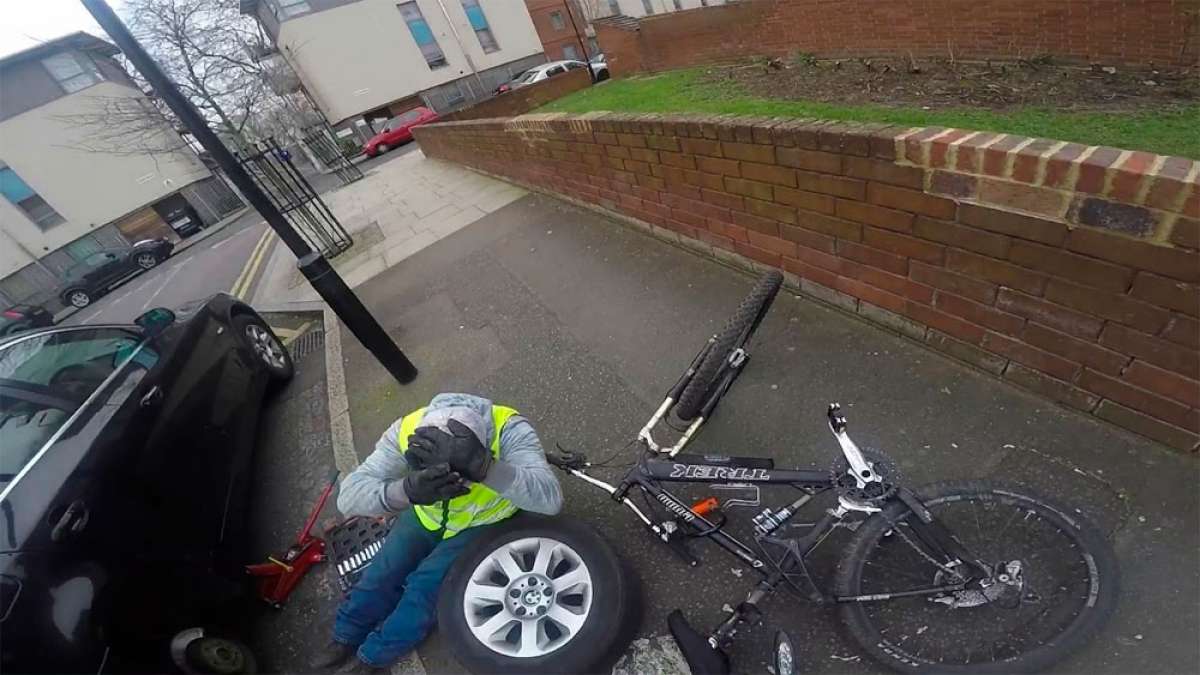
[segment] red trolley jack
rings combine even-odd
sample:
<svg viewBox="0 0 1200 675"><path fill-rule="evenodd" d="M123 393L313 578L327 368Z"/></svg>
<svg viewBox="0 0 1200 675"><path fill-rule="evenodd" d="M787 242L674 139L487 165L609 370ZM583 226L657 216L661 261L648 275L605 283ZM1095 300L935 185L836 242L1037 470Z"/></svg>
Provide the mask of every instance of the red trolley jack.
<svg viewBox="0 0 1200 675"><path fill-rule="evenodd" d="M339 473L335 470L294 543L280 558L268 557L268 562L246 566L247 574L258 578L259 594L262 600L276 609L281 609L285 601L304 576L310 567L327 559L325 553L326 543L322 538L312 535L311 532L335 485Z"/></svg>

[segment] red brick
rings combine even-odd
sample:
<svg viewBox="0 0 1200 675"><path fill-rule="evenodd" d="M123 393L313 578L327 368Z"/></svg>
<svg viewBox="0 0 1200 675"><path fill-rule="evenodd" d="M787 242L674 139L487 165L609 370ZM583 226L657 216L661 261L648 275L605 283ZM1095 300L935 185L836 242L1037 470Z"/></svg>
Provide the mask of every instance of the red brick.
<svg viewBox="0 0 1200 675"><path fill-rule="evenodd" d="M841 219L805 211L798 211L798 223L800 227L844 239L855 241L862 241L862 225Z"/></svg>
<svg viewBox="0 0 1200 675"><path fill-rule="evenodd" d="M1041 394L1051 399L1077 409L1088 411L1092 410L1099 401L1098 397L1068 383L1022 365L1016 362L1010 362L1004 372L1004 378L1016 384Z"/></svg>
<svg viewBox="0 0 1200 675"><path fill-rule="evenodd" d="M1194 452L1200 439L1198 435L1105 399L1096 407L1094 415L1117 425L1148 437L1181 451Z"/></svg>
<svg viewBox="0 0 1200 675"><path fill-rule="evenodd" d="M1157 159L1157 155L1141 151L1131 153L1123 162L1114 169L1109 190L1107 194L1111 199L1122 202L1133 203L1143 183L1147 178L1148 171Z"/></svg>
<svg viewBox="0 0 1200 675"><path fill-rule="evenodd" d="M1054 245L1061 245L1067 236L1067 226L1063 223L972 204L961 204L959 208L959 219L962 223L994 232Z"/></svg>
<svg viewBox="0 0 1200 675"><path fill-rule="evenodd" d="M1176 245L1193 249L1200 249L1200 220L1196 219L1186 218L1180 215L1176 221L1171 232L1170 241Z"/></svg>
<svg viewBox="0 0 1200 675"><path fill-rule="evenodd" d="M783 266L785 270L804 279L808 279L828 288L835 288L840 279L836 273L814 266L799 260L784 258L783 262Z"/></svg>
<svg viewBox="0 0 1200 675"><path fill-rule="evenodd" d="M642 162L653 163L659 163L659 157L657 152L643 148L631 148L629 150L631 158Z"/></svg>
<svg viewBox="0 0 1200 675"><path fill-rule="evenodd" d="M1101 147L1080 163L1078 178L1074 187L1075 191L1096 194L1100 194L1103 189L1108 167L1120 157L1121 151L1113 148Z"/></svg>
<svg viewBox="0 0 1200 675"><path fill-rule="evenodd" d="M709 173L730 176L740 176L740 167L739 163L733 160L703 156L698 156L696 159L697 168L701 171Z"/></svg>
<svg viewBox="0 0 1200 675"><path fill-rule="evenodd" d="M733 221L736 225L765 234L774 236L778 236L780 231L778 221L739 211L732 211L732 217Z"/></svg>
<svg viewBox="0 0 1200 675"><path fill-rule="evenodd" d="M836 201L833 196L824 194L795 190L777 186L774 190L774 198L776 202L808 210L833 215L835 211Z"/></svg>
<svg viewBox="0 0 1200 675"><path fill-rule="evenodd" d="M695 158L691 156L678 153L664 151L659 153L661 163L669 166L688 169L695 169L696 165Z"/></svg>
<svg viewBox="0 0 1200 675"><path fill-rule="evenodd" d="M1158 306L1173 309L1195 317L1200 316L1200 286L1162 277L1146 272L1139 272L1133 283L1130 295L1152 303Z"/></svg>
<svg viewBox="0 0 1200 675"><path fill-rule="evenodd" d="M997 308L1031 319L1076 336L1094 339L1099 335L1104 322L1095 317L1082 314L1053 303L1009 289L1000 289L996 304Z"/></svg>
<svg viewBox="0 0 1200 675"><path fill-rule="evenodd" d="M1178 279L1183 281L1200 282L1200 253L1119 237L1089 228L1075 228L1067 239L1066 248L1073 251Z"/></svg>
<svg viewBox="0 0 1200 675"><path fill-rule="evenodd" d="M623 146L643 148L646 147L646 140L644 136L632 134L619 133L617 136L618 143Z"/></svg>
<svg viewBox="0 0 1200 675"><path fill-rule="evenodd" d="M1042 350L1006 336L989 331L981 343L984 348L1062 380L1071 381L1079 370L1081 366L1077 363Z"/></svg>
<svg viewBox="0 0 1200 675"><path fill-rule="evenodd" d="M986 332L984 328L926 305L909 301L901 313L928 326L966 342L977 345L981 343Z"/></svg>
<svg viewBox="0 0 1200 675"><path fill-rule="evenodd" d="M915 167L898 165L891 161L848 156L842 158L843 172L849 177L891 184L916 189L921 189L923 185L924 173L921 169ZM823 171L818 168L798 166L799 168ZM825 171L831 174L835 171ZM784 163L781 158L780 163Z"/></svg>
<svg viewBox="0 0 1200 675"><path fill-rule="evenodd" d="M865 182L858 180L804 171L796 171L797 186L803 190L838 196L861 201L865 199Z"/></svg>
<svg viewBox="0 0 1200 675"><path fill-rule="evenodd" d="M1018 152L1014 161L1011 179L1026 183L1034 183L1040 162L1041 155L1048 151L1057 142L1045 139L1038 139Z"/></svg>
<svg viewBox="0 0 1200 675"><path fill-rule="evenodd" d="M653 176L638 175L636 180L639 187L661 192L666 190L666 184L663 179Z"/></svg>
<svg viewBox="0 0 1200 675"><path fill-rule="evenodd" d="M842 155L799 148L777 147L775 150L777 163L784 166L822 173L833 174L840 174L843 160ZM847 160L858 159L847 157Z"/></svg>
<svg viewBox="0 0 1200 675"><path fill-rule="evenodd" d="M716 219L706 219L707 229L715 234L726 237L732 240L747 242L749 241L749 232L746 228Z"/></svg>
<svg viewBox="0 0 1200 675"><path fill-rule="evenodd" d="M1200 321L1177 314L1173 314L1166 329L1161 333L1163 337L1174 342L1200 350Z"/></svg>
<svg viewBox="0 0 1200 675"><path fill-rule="evenodd" d="M718 174L708 173L700 171L685 171L684 176L685 180L688 184L703 188L715 190L724 190L724 176Z"/></svg>
<svg viewBox="0 0 1200 675"><path fill-rule="evenodd" d="M797 246L794 242L789 241L772 236L753 231L748 231L748 239L749 243L762 249L776 253L783 256L791 257L795 257Z"/></svg>
<svg viewBox="0 0 1200 675"><path fill-rule="evenodd" d="M1016 146L1028 140L1020 136L1009 135L1004 137L984 150L983 169L980 173L1003 178L1006 174L1006 169L1009 155Z"/></svg>
<svg viewBox="0 0 1200 675"><path fill-rule="evenodd" d="M904 143L904 158L914 164L925 166L927 161L926 152L930 139L943 133L947 130L942 127L927 127L905 138Z"/></svg>
<svg viewBox="0 0 1200 675"><path fill-rule="evenodd" d="M942 291L938 291L933 304L937 309L962 318L970 322L1010 335L1018 335L1025 324L1025 319L996 309L992 307L976 303L956 295Z"/></svg>
<svg viewBox="0 0 1200 675"><path fill-rule="evenodd" d="M791 224L797 223L797 213L795 208L766 201L759 200L747 197L745 201L747 209L750 213L760 216Z"/></svg>
<svg viewBox="0 0 1200 675"><path fill-rule="evenodd" d="M1069 193L1004 180L990 179L980 179L978 185L978 201L1001 206L1006 209L1011 209L1053 218L1061 218L1066 212L1069 200Z"/></svg>
<svg viewBox="0 0 1200 675"><path fill-rule="evenodd" d="M1173 399L1193 408L1200 408L1200 381L1182 376L1146 363L1142 361L1135 360L1125 372L1124 380L1153 392Z"/></svg>
<svg viewBox="0 0 1200 675"><path fill-rule="evenodd" d="M677 183L667 182L666 192L691 199L698 200L701 195L701 189L691 185Z"/></svg>
<svg viewBox="0 0 1200 675"><path fill-rule="evenodd" d="M918 216L914 222L912 231L917 237L969 250L996 258L1005 258L1013 240L1009 237L954 223Z"/></svg>
<svg viewBox="0 0 1200 675"><path fill-rule="evenodd" d="M933 194L944 195L958 200L967 199L975 199L978 191L979 178L975 175L948 172L939 170L931 173L929 192Z"/></svg>
<svg viewBox="0 0 1200 675"><path fill-rule="evenodd" d="M987 256L983 256L952 248L947 251L946 268L972 277L985 279L994 283L1023 291L1035 295L1040 295L1046 283L1046 276L1037 272L1003 262Z"/></svg>
<svg viewBox="0 0 1200 675"><path fill-rule="evenodd" d="M1100 336L1100 343L1120 352L1192 378L1200 378L1200 352L1120 325L1109 323Z"/></svg>
<svg viewBox="0 0 1200 675"><path fill-rule="evenodd" d="M741 174L744 178L790 187L795 187L796 183L795 171L791 169L774 165L768 165L753 163L742 163L741 168Z"/></svg>
<svg viewBox="0 0 1200 675"><path fill-rule="evenodd" d="M1127 290L1134 274L1132 269L1068 252L1062 249L1019 240L1015 240L1009 252L1008 258L1020 265L1069 279L1105 290L1121 293Z"/></svg>
<svg viewBox="0 0 1200 675"><path fill-rule="evenodd" d="M802 245L797 245L797 249L793 257L807 264L840 274L845 261L822 250L815 249ZM783 232L785 238L791 239L792 229L784 225Z"/></svg>
<svg viewBox="0 0 1200 675"><path fill-rule="evenodd" d="M1130 360L1128 356L1102 347L1094 342L1080 340L1030 321L1021 337L1027 343L1106 373L1117 375Z"/></svg>
<svg viewBox="0 0 1200 675"><path fill-rule="evenodd" d="M701 155L717 157L722 157L720 143L716 141L697 138L685 138L680 141L681 147L683 152L690 155Z"/></svg>
<svg viewBox="0 0 1200 675"><path fill-rule="evenodd" d="M992 133L981 133L959 144L956 152L956 161L954 167L958 171L976 174L983 173L983 151L981 147L996 138L998 134Z"/></svg>
<svg viewBox="0 0 1200 675"><path fill-rule="evenodd" d="M1200 431L1200 411L1188 408L1184 405L1123 381L1096 372L1086 368L1079 380L1080 387L1136 410L1149 414L1156 418L1192 431Z"/></svg>
<svg viewBox="0 0 1200 675"><path fill-rule="evenodd" d="M901 276L871 266L860 264L851 260L842 259L839 270L841 274L893 293L924 304L933 303L934 289Z"/></svg>
<svg viewBox="0 0 1200 675"><path fill-rule="evenodd" d="M836 289L874 305L896 313L902 313L910 302L902 297L888 292L866 283L848 277L837 277L834 287Z"/></svg>
<svg viewBox="0 0 1200 675"><path fill-rule="evenodd" d="M909 277L916 281L961 295L985 304L992 304L996 297L997 287L993 284L984 282L939 268L933 267L913 260L910 265Z"/></svg>
<svg viewBox="0 0 1200 675"><path fill-rule="evenodd" d="M773 199L774 193L771 185L764 183L737 178L729 177L725 177L725 188L727 192L767 201Z"/></svg>
<svg viewBox="0 0 1200 675"><path fill-rule="evenodd" d="M771 146L754 144L722 142L721 143L722 156L733 159L764 164L775 164L775 148Z"/></svg>
<svg viewBox="0 0 1200 675"><path fill-rule="evenodd" d="M779 253L746 243L734 241L734 251L741 255L770 266L777 267L782 267L782 257Z"/></svg>
<svg viewBox="0 0 1200 675"><path fill-rule="evenodd" d="M973 132L955 129L939 137L930 143L929 156L929 167L942 168L947 166L947 160L951 144L968 135Z"/></svg>
<svg viewBox="0 0 1200 675"><path fill-rule="evenodd" d="M671 217L672 213L670 208L661 204L649 201L645 201L643 205L645 210L649 213L663 219Z"/></svg>
<svg viewBox="0 0 1200 675"><path fill-rule="evenodd" d="M808 248L830 254L834 253L836 238L797 227L786 225L781 225L781 234L783 238Z"/></svg>
<svg viewBox="0 0 1200 675"><path fill-rule="evenodd" d="M1050 300L1096 316L1101 317L1154 334L1165 326L1169 315L1165 310L1133 299L1127 296L1114 294L1087 287L1081 286L1058 279L1050 279L1045 291L1045 297Z"/></svg>
<svg viewBox="0 0 1200 675"><path fill-rule="evenodd" d="M663 198L663 202L672 208L687 211L706 218L715 218L727 221L731 219L730 210L725 207L668 193Z"/></svg>
<svg viewBox="0 0 1200 675"><path fill-rule="evenodd" d="M889 209L859 201L839 199L836 204L836 216L896 231L911 232L914 217L911 213Z"/></svg>
<svg viewBox="0 0 1200 675"><path fill-rule="evenodd" d="M945 247L941 245L930 243L924 240L886 230L870 227L864 228L863 241L870 246L900 255L936 265L940 265L944 261Z"/></svg>
<svg viewBox="0 0 1200 675"><path fill-rule="evenodd" d="M879 183L868 183L867 200L873 203L888 207L943 219L954 219L957 207L955 201L927 195L920 191L912 190Z"/></svg>
<svg viewBox="0 0 1200 675"><path fill-rule="evenodd" d="M731 239L706 230L697 230L695 238L696 238L709 244L715 246L731 251L735 250L734 246L735 242Z"/></svg>
<svg viewBox="0 0 1200 675"><path fill-rule="evenodd" d="M607 145L618 145L618 140L616 134L605 132L594 132L593 135L597 143Z"/></svg>
<svg viewBox="0 0 1200 675"><path fill-rule="evenodd" d="M744 201L742 197L715 190L700 189L700 198L705 201L715 205L731 209L744 210Z"/></svg>
<svg viewBox="0 0 1200 675"><path fill-rule="evenodd" d="M1069 143L1061 148L1047 160L1045 174L1042 184L1047 187L1068 189L1072 187L1067 185L1069 173L1075 161L1088 147L1074 143Z"/></svg>
<svg viewBox="0 0 1200 675"><path fill-rule="evenodd" d="M900 256L867 246L840 239L837 243L837 251L838 255L860 263L885 270L901 276L908 274L908 260Z"/></svg>
<svg viewBox="0 0 1200 675"><path fill-rule="evenodd" d="M680 152L680 145L678 139L665 136L648 136L645 141L649 147L659 150L675 152Z"/></svg>

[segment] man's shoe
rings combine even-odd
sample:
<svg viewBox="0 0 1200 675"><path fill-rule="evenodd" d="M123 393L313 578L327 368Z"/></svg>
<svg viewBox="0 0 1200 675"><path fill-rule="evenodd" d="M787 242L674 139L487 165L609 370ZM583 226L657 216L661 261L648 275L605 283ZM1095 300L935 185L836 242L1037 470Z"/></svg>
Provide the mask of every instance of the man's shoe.
<svg viewBox="0 0 1200 675"><path fill-rule="evenodd" d="M309 665L315 670L325 670L334 668L343 664L357 652L355 647L331 640L326 646L322 647L310 661Z"/></svg>
<svg viewBox="0 0 1200 675"><path fill-rule="evenodd" d="M349 661L335 672L339 675L378 675L390 672L390 668L373 666L356 657Z"/></svg>

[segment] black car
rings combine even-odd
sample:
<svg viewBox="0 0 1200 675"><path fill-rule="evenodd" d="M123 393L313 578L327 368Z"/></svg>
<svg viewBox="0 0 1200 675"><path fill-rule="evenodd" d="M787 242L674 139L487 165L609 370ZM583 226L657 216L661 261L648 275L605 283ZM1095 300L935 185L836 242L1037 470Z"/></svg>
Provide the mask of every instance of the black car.
<svg viewBox="0 0 1200 675"><path fill-rule="evenodd" d="M245 518L251 459L261 404L270 386L289 380L294 370L289 353L257 312L225 293L181 310L151 309L131 325L96 325L44 328L0 339L0 600L0 672L161 672L178 667L194 672L241 672L229 664L251 659L224 621L244 607Z"/></svg>
<svg viewBox="0 0 1200 675"><path fill-rule="evenodd" d="M0 337L35 328L50 326L54 323L52 314L42 307L22 304L18 304L10 307L0 312Z"/></svg>
<svg viewBox="0 0 1200 675"><path fill-rule="evenodd" d="M141 240L129 248L103 250L89 255L65 272L66 281L62 286L59 294L64 304L80 308L86 307L103 292L129 278L154 267L170 256L174 246L168 239Z"/></svg>

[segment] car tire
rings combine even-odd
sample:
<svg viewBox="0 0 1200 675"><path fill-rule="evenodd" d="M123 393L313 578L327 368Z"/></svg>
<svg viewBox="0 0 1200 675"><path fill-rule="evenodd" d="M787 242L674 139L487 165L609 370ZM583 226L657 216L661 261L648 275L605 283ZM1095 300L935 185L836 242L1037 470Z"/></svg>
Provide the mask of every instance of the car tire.
<svg viewBox="0 0 1200 675"><path fill-rule="evenodd" d="M93 299L91 294L87 291L83 289L74 289L63 295L65 303L78 309L84 308L91 304Z"/></svg>
<svg viewBox="0 0 1200 675"><path fill-rule="evenodd" d="M153 253L148 251L144 251L135 255L135 262L140 269L145 270L149 270L156 266L160 261L158 257Z"/></svg>
<svg viewBox="0 0 1200 675"><path fill-rule="evenodd" d="M602 70L597 73L596 81L601 82L609 79L610 77L608 70Z"/></svg>
<svg viewBox="0 0 1200 675"><path fill-rule="evenodd" d="M191 641L184 650L184 658L190 672L217 675L239 675L257 673L257 661L251 649L242 642L221 637L205 636Z"/></svg>
<svg viewBox="0 0 1200 675"><path fill-rule="evenodd" d="M549 672L583 673L606 672L624 651L637 629L639 615L633 577L609 543L587 524L573 519L524 513L494 527L465 549L447 573L439 598L438 623L450 643L456 645L455 658L472 673L510 673ZM499 561L505 556L516 565L516 579L502 572ZM536 613L536 618L519 618L514 611ZM568 586L553 587L569 576ZM527 634L534 637L528 645L522 641ZM528 649L528 655L517 655L521 649ZM489 622L494 622L489 636Z"/></svg>
<svg viewBox="0 0 1200 675"><path fill-rule="evenodd" d="M390 150L390 146L386 144L382 143L377 146L375 156L378 156L384 154Z"/></svg>
<svg viewBox="0 0 1200 675"><path fill-rule="evenodd" d="M289 351L265 322L255 316L240 315L233 318L232 325L239 339L248 350L258 364L266 370L273 384L281 384L290 380L294 374L294 365Z"/></svg>

